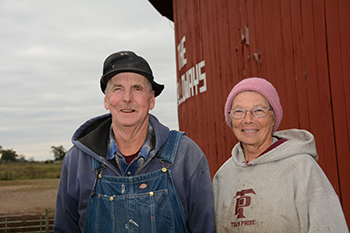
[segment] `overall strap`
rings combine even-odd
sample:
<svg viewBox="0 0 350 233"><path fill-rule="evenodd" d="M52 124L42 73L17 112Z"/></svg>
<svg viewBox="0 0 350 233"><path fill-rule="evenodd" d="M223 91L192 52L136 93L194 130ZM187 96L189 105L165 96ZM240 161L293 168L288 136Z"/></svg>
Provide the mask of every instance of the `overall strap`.
<svg viewBox="0 0 350 233"><path fill-rule="evenodd" d="M173 164L175 157L177 153L178 148L181 137L186 133L174 130L170 130L168 138L164 145L161 155L161 161L165 161L171 164Z"/></svg>

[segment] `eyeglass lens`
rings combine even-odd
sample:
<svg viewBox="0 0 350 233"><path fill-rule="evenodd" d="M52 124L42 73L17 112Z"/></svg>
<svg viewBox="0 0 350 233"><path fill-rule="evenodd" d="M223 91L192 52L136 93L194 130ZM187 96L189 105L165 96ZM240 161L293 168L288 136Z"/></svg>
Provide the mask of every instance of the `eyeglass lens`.
<svg viewBox="0 0 350 233"><path fill-rule="evenodd" d="M247 112L248 111L250 111L253 116L258 118L265 117L270 109L270 108L262 106L258 106L258 107L253 108L250 110L248 110L241 108L236 108L231 110L230 113L232 117L237 119L244 118Z"/></svg>

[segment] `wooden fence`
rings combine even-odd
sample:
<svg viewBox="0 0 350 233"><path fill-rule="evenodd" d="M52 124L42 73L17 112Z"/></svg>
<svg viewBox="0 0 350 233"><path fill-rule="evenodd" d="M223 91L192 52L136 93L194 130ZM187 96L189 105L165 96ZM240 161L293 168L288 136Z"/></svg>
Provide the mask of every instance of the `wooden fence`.
<svg viewBox="0 0 350 233"><path fill-rule="evenodd" d="M48 213L47 210L45 214L37 215L0 215L0 233L8 233L21 232L42 233L46 233L53 232L54 214L55 213Z"/></svg>

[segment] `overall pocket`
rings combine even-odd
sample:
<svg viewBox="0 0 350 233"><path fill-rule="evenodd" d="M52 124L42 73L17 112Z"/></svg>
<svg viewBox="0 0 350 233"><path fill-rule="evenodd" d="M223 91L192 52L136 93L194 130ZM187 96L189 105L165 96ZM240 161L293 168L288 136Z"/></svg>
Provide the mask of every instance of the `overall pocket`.
<svg viewBox="0 0 350 233"><path fill-rule="evenodd" d="M95 200L97 218L95 228L96 232L106 233L109 232L118 232L125 233L123 232L151 233L149 232L158 233L169 233L174 232L175 225L174 214L167 189L164 190L150 191L146 193L112 196L98 194Z"/></svg>
<svg viewBox="0 0 350 233"><path fill-rule="evenodd" d="M151 191L149 193L145 193L137 195L136 199L140 218L140 222L142 226L147 226L150 230L149 232L165 233L169 233L174 232L175 225L174 214L170 200L169 193L167 189L163 190Z"/></svg>

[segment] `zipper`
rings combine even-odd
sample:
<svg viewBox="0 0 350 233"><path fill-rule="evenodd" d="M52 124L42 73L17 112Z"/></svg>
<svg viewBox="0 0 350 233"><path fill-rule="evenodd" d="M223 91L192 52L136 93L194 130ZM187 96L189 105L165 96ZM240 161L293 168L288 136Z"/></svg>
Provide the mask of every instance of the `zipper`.
<svg viewBox="0 0 350 233"><path fill-rule="evenodd" d="M135 175L139 175L138 174L148 163L150 163L150 161L154 159L156 156L157 155L154 156L146 161L135 173Z"/></svg>
<svg viewBox="0 0 350 233"><path fill-rule="evenodd" d="M155 155L154 157L146 161L135 173L135 175L139 175L138 174L146 165L150 163L150 161L154 159L154 158L158 156ZM105 162L103 162L104 165L109 168L118 175L121 176L122 176L115 168L110 166Z"/></svg>
<svg viewBox="0 0 350 233"><path fill-rule="evenodd" d="M109 168L118 175L121 176L121 174L116 170L115 169L104 162L103 163L104 165Z"/></svg>

